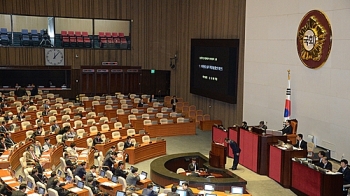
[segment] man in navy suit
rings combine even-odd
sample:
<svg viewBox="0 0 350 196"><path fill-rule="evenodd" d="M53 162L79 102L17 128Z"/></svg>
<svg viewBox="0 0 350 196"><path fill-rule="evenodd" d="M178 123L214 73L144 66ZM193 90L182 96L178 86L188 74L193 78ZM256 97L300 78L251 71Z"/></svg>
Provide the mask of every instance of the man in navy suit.
<svg viewBox="0 0 350 196"><path fill-rule="evenodd" d="M324 157L322 158L323 168L327 170L332 171L332 163L329 162L327 157Z"/></svg>
<svg viewBox="0 0 350 196"><path fill-rule="evenodd" d="M307 141L306 143L303 139L303 134L298 134L296 138L297 140L297 142L294 146L294 147L299 148L305 150L303 149L307 149Z"/></svg>
<svg viewBox="0 0 350 196"><path fill-rule="evenodd" d="M350 169L348 167L348 161L344 159L342 160L341 161L341 166L338 171L339 172L343 174L343 182L344 186L346 184L350 184Z"/></svg>
<svg viewBox="0 0 350 196"><path fill-rule="evenodd" d="M237 168L237 166L239 162L239 157L241 150L236 142L227 138L225 138L225 142L228 143L233 152L234 156L233 165L231 169L234 170L238 169Z"/></svg>
<svg viewBox="0 0 350 196"><path fill-rule="evenodd" d="M153 187L152 183L149 183L147 186L147 188L144 188L142 192L142 195L145 196L157 196L158 194L157 192L153 191Z"/></svg>

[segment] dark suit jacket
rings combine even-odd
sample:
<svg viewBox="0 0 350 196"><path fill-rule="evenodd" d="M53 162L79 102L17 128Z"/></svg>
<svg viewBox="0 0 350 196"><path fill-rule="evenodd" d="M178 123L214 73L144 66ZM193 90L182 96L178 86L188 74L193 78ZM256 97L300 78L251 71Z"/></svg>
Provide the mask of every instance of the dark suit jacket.
<svg viewBox="0 0 350 196"><path fill-rule="evenodd" d="M35 181L35 183L38 182L45 183L36 175L31 175Z"/></svg>
<svg viewBox="0 0 350 196"><path fill-rule="evenodd" d="M130 143L127 141L125 141L124 145L124 149L128 148L133 146L133 145L130 141Z"/></svg>
<svg viewBox="0 0 350 196"><path fill-rule="evenodd" d="M95 137L93 141L93 145L100 144L104 141L100 138Z"/></svg>
<svg viewBox="0 0 350 196"><path fill-rule="evenodd" d="M3 133L7 132L8 129L5 127L4 128L1 124L0 128L0 132L4 132Z"/></svg>
<svg viewBox="0 0 350 196"><path fill-rule="evenodd" d="M289 125L287 128L286 126L281 130L282 132L282 134L292 134L292 127Z"/></svg>
<svg viewBox="0 0 350 196"><path fill-rule="evenodd" d="M124 177L122 178L126 179L128 172L126 171L121 170L119 167L115 170L115 175L117 176L119 176Z"/></svg>
<svg viewBox="0 0 350 196"><path fill-rule="evenodd" d="M159 194L150 189L144 188L142 192L142 195L145 196L156 196Z"/></svg>
<svg viewBox="0 0 350 196"><path fill-rule="evenodd" d="M69 193L69 191L62 188L63 187L57 187L57 186L53 189L57 191L59 196L67 196Z"/></svg>
<svg viewBox="0 0 350 196"><path fill-rule="evenodd" d="M8 148L9 148L15 144L17 143L15 142L10 138L5 138L5 144L7 147Z"/></svg>
<svg viewBox="0 0 350 196"><path fill-rule="evenodd" d="M47 187L46 185L47 189L52 188L54 188L53 183L54 180L58 178L55 177L50 177L47 181Z"/></svg>
<svg viewBox="0 0 350 196"><path fill-rule="evenodd" d="M350 184L350 169L348 167L343 171L342 172L342 167L340 167L340 170L339 168L338 172L343 173L343 184Z"/></svg>
<svg viewBox="0 0 350 196"><path fill-rule="evenodd" d="M5 148L7 148L5 143L1 143L0 141L0 152L6 151L5 150Z"/></svg>
<svg viewBox="0 0 350 196"><path fill-rule="evenodd" d="M96 187L92 185L89 183L85 183L86 186L90 187L90 188L92 191L94 195L95 195L101 191Z"/></svg>
<svg viewBox="0 0 350 196"><path fill-rule="evenodd" d="M241 150L236 142L231 140L229 143L230 146L234 154L242 152L241 151Z"/></svg>
<svg viewBox="0 0 350 196"><path fill-rule="evenodd" d="M174 192L169 192L168 191L167 196L180 196L178 193Z"/></svg>
<svg viewBox="0 0 350 196"><path fill-rule="evenodd" d="M300 146L301 149L306 149L307 151L307 142L306 142L303 140L302 139ZM299 148L299 142L301 141L297 141L297 142L294 146L294 147Z"/></svg>
<svg viewBox="0 0 350 196"><path fill-rule="evenodd" d="M23 191L17 190L12 192L12 196L25 196L28 194L21 192Z"/></svg>
<svg viewBox="0 0 350 196"><path fill-rule="evenodd" d="M191 163L188 165L188 169L189 171L193 171L196 170L194 169L199 170L199 167L197 162L194 167L193 163Z"/></svg>
<svg viewBox="0 0 350 196"><path fill-rule="evenodd" d="M76 175L80 177L81 178L83 178L86 173L86 171L84 167L80 165L75 169L74 175Z"/></svg>
<svg viewBox="0 0 350 196"><path fill-rule="evenodd" d="M327 163L325 166L324 163L322 168L332 171L332 163L328 162Z"/></svg>

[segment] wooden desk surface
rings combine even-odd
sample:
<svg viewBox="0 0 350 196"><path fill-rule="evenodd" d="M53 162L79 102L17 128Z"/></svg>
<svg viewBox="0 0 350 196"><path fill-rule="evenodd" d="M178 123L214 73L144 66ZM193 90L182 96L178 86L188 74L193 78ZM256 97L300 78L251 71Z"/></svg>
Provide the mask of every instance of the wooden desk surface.
<svg viewBox="0 0 350 196"><path fill-rule="evenodd" d="M123 137L119 138L112 139L108 142L104 144L96 144L95 146L96 150L97 148L98 150L103 152L103 154L107 154L106 153L113 145L117 147L117 144L120 142L125 142L127 137L128 136L121 136ZM134 138L138 143L142 143L142 138L144 135L137 134L131 137Z"/></svg>
<svg viewBox="0 0 350 196"><path fill-rule="evenodd" d="M153 137L175 136L182 135L195 135L196 133L196 123L194 122L190 122L186 123L179 123L167 124L149 125L145 125L144 127L146 132Z"/></svg>
<svg viewBox="0 0 350 196"><path fill-rule="evenodd" d="M200 122L199 126L200 130L205 131L210 131L212 130L212 126L215 124L220 125L222 124L222 121L220 120L209 120L205 121L200 121Z"/></svg>
<svg viewBox="0 0 350 196"><path fill-rule="evenodd" d="M89 191L86 189L81 189L82 190L78 192L74 192L79 196L89 196ZM63 188L68 190L77 186L74 184L65 184L67 185L63 186Z"/></svg>
<svg viewBox="0 0 350 196"><path fill-rule="evenodd" d="M151 143L142 143L141 146L134 148L136 147L132 147L125 149L125 151L129 156L129 164L135 164L142 161L159 156L167 154L166 153L166 141L164 140L162 141L154 141Z"/></svg>
<svg viewBox="0 0 350 196"><path fill-rule="evenodd" d="M100 178L96 180L99 182L99 189L103 192L108 193L110 195L115 195L117 191L121 191L123 189L122 185L118 183L119 184L109 185L108 186L106 185L101 184L104 182L109 182L111 181L106 178Z"/></svg>

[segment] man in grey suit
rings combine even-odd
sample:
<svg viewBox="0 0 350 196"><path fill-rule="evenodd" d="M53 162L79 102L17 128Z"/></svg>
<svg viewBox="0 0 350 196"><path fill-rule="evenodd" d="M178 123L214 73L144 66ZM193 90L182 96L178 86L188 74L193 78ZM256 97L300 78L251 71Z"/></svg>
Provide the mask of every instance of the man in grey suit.
<svg viewBox="0 0 350 196"><path fill-rule="evenodd" d="M86 179L86 183L88 183L88 180L90 177L94 179L96 175L96 173L95 175L96 169L97 167L94 165L91 166L89 171L87 171L85 178Z"/></svg>
<svg viewBox="0 0 350 196"><path fill-rule="evenodd" d="M138 168L134 167L131 171L131 173L129 173L126 179L126 181L127 185L132 186L136 186L136 183L141 180L140 179L138 172Z"/></svg>

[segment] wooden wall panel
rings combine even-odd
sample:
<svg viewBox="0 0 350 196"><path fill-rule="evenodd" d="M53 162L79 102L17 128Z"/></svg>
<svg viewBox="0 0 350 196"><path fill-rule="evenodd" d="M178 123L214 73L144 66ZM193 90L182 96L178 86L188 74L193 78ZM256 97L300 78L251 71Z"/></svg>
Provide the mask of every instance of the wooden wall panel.
<svg viewBox="0 0 350 196"><path fill-rule="evenodd" d="M97 50L81 49L67 49L65 53L67 57L65 63L74 69L78 69L83 65L99 65L103 61L118 61L119 65L134 66L141 66L146 69L171 70L171 93L183 98L208 113L215 119L221 119L226 126L230 126L234 123L240 123L242 119L243 95L244 38L245 16L245 1L239 0L155 0L149 1L143 0L48 0L44 2L39 0L15 0L11 1L5 0L0 0L0 13L42 15L49 15L54 16L111 19L129 19L133 20L131 29L132 47L130 51ZM225 38L229 39L236 38L240 39L240 55L238 81L238 101L236 105L228 104L198 96L189 93L190 73L190 38ZM39 49L28 48L20 49L14 48L4 49L0 48L1 65L40 66L44 64L43 56ZM169 66L170 58L176 54L178 55L177 69L172 71ZM77 59L74 54L79 55ZM14 56L20 59L13 59ZM41 8L46 5L46 9Z"/></svg>

